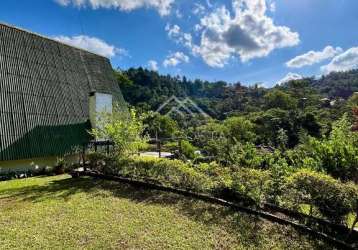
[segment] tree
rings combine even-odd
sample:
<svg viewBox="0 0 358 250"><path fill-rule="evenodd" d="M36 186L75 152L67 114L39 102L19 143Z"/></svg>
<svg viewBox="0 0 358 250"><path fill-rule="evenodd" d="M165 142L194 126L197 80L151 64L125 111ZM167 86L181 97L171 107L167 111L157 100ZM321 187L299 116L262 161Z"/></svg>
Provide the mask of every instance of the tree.
<svg viewBox="0 0 358 250"><path fill-rule="evenodd" d="M275 89L267 93L264 97L266 103L266 107L269 109L274 108L280 108L286 110L288 110L293 109L297 107L297 100L290 95L280 90Z"/></svg>
<svg viewBox="0 0 358 250"><path fill-rule="evenodd" d="M350 180L358 181L358 133L354 133L351 129L351 125L346 114L341 119L333 124L332 131L329 136L320 140L316 138L310 138L304 146L303 155L304 153L304 158L302 159L303 165L321 171L325 171L335 177L345 181Z"/></svg>
<svg viewBox="0 0 358 250"><path fill-rule="evenodd" d="M160 138L170 138L174 136L178 133L179 130L177 122L175 121L171 118L170 117L161 115L157 113L151 113L145 120L146 125L147 123L147 130L152 138L157 136Z"/></svg>
<svg viewBox="0 0 358 250"><path fill-rule="evenodd" d="M234 141L247 142L252 142L255 140L254 125L252 122L247 119L243 117L230 117L224 121L224 125L226 129L226 136L230 139Z"/></svg>
<svg viewBox="0 0 358 250"><path fill-rule="evenodd" d="M142 148L146 145L147 137L143 135L144 129L143 121L144 117L143 116L139 116L134 108L130 108L129 112L123 111L119 106L115 105L112 113L102 113L98 114L97 127L92 129L90 133L97 139L102 139L109 140L114 142L117 155L123 157L136 153Z"/></svg>

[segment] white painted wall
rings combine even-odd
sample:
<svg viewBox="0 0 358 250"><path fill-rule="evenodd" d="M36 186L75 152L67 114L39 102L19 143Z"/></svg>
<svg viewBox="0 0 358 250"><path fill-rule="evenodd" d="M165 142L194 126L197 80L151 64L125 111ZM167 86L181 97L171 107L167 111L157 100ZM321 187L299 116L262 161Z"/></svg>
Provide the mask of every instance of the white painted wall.
<svg viewBox="0 0 358 250"><path fill-rule="evenodd" d="M97 122L99 118L99 114L104 113L109 113L111 114L113 110L113 96L109 94L99 93L95 93L94 95L90 97L89 107L90 115L90 119L92 127L95 128L97 127Z"/></svg>

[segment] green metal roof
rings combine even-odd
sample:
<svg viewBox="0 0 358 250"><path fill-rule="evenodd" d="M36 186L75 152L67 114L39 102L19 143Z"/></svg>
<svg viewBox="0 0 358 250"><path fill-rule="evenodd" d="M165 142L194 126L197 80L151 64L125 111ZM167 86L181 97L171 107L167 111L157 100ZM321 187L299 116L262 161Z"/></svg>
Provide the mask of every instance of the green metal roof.
<svg viewBox="0 0 358 250"><path fill-rule="evenodd" d="M60 156L71 151L76 146L81 145L90 140L87 131L90 127L89 120L89 93L94 91L114 95L116 100L124 104L123 98L118 85L115 80L112 68L108 59L90 52L69 46L41 36L6 25L0 23L0 161L22 159L47 156Z"/></svg>

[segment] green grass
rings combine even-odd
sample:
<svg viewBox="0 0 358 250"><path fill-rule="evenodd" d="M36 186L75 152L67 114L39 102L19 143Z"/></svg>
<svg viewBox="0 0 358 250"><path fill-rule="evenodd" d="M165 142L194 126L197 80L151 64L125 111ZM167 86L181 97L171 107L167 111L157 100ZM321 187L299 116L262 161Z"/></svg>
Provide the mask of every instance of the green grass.
<svg viewBox="0 0 358 250"><path fill-rule="evenodd" d="M7 249L310 249L329 248L325 244L300 233L289 227L283 226L242 213L235 213L226 208L172 194L155 191L139 189L123 184L86 178L78 179L72 179L67 175L51 177L43 177L0 182L0 249Z"/></svg>

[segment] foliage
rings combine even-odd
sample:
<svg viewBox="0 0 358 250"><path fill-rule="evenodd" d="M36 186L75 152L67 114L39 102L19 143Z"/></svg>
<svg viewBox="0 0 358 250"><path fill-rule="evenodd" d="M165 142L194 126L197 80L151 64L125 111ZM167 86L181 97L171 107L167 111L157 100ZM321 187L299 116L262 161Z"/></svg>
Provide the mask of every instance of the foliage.
<svg viewBox="0 0 358 250"><path fill-rule="evenodd" d="M296 206L303 204L308 204L317 208L322 215L332 221L342 223L349 213L353 211L358 193L356 193L358 189L347 188L348 186L329 176L321 173L318 173L308 169L303 169L288 177L287 186L286 185L288 199Z"/></svg>
<svg viewBox="0 0 358 250"><path fill-rule="evenodd" d="M331 134L328 137L321 140L311 137L298 155L302 160L298 159L301 166L311 167L313 169L325 171L335 177L345 180L357 180L358 176L358 134L351 131L351 126L346 116L334 123Z"/></svg>
<svg viewBox="0 0 358 250"><path fill-rule="evenodd" d="M128 112L123 111L116 105L112 113L104 113L98 114L98 124L97 128L92 128L91 134L96 138L101 140L102 139L110 140L114 142L116 150L115 151L118 155L127 156L138 152L141 148L145 147L147 139L143 134L145 127L143 123L144 117L143 115L138 115L135 109L131 108Z"/></svg>
<svg viewBox="0 0 358 250"><path fill-rule="evenodd" d="M67 165L65 160L62 156L61 158L57 158L57 160L55 166L53 170L55 174L60 175L65 173L66 165Z"/></svg>
<svg viewBox="0 0 358 250"><path fill-rule="evenodd" d="M296 108L297 104L297 100L291 97L289 94L277 89L272 90L274 91L269 92L264 96L267 109L278 108L285 110L290 110Z"/></svg>
<svg viewBox="0 0 358 250"><path fill-rule="evenodd" d="M262 165L264 161L264 153L259 152L259 151L255 146L254 144L250 143L236 143L232 145L231 146L228 151L226 151L227 155L225 157L230 165L235 168L245 167L252 168L260 168Z"/></svg>
<svg viewBox="0 0 358 250"><path fill-rule="evenodd" d="M175 187L191 189L199 191L208 190L212 184L212 183L208 177L196 170L188 164L178 160L173 160L161 159L149 157L138 157L134 156L132 157L119 159L117 167L118 174L126 176L155 180Z"/></svg>
<svg viewBox="0 0 358 250"><path fill-rule="evenodd" d="M182 143L182 153L189 159L196 158L194 152L198 148L202 153L201 158L190 164L178 161L165 162L161 160L137 159L130 157L122 158L114 170L123 173L125 169L130 177L139 171L141 177L169 183L174 186L210 192L217 195L227 195L233 197L244 197L257 205L267 201L279 205L289 205L296 208L308 204L321 216L334 220L333 212L337 212L341 222L348 212L352 213L354 205L348 198L347 192L342 191L343 186L349 191L348 185L356 186L348 181L358 182L358 133L354 133L354 116L348 118L341 115L355 107L356 97L352 95L357 86L357 71L330 74L319 79L309 78L293 81L270 89L262 88L257 85L249 87L243 86L239 83L229 84L221 81L212 82L160 75L156 72L140 68L120 72L119 83L128 102L141 110L155 110L172 95L179 97L189 97L202 109L214 119L209 120L186 116L164 117L158 114L143 121L148 125L147 133L161 137L171 137L178 135L191 139ZM311 173L299 183L299 177L293 181L292 177L298 175L307 168ZM322 187L341 197L336 200L326 192L318 193ZM350 197L355 196L353 191L350 191ZM168 144L172 149L177 145ZM133 162L141 162L142 167ZM286 188L292 191L292 197Z"/></svg>
<svg viewBox="0 0 358 250"><path fill-rule="evenodd" d="M173 137L177 134L179 129L178 126L177 122L171 118L170 117L161 115L157 113L151 113L145 118L144 122L147 126L146 130L152 138L169 138Z"/></svg>
<svg viewBox="0 0 358 250"><path fill-rule="evenodd" d="M322 93L327 95L331 97L338 97L347 98L353 94L354 92L358 92L358 70L350 70L352 71L340 72L333 72L327 75L324 75L314 83L314 86Z"/></svg>
<svg viewBox="0 0 358 250"><path fill-rule="evenodd" d="M240 169L234 173L232 178L233 180L232 184L232 188L239 196L239 197L254 203L254 204L259 205L263 204L266 200L268 191L270 186L270 173L267 171L258 170L254 169Z"/></svg>
<svg viewBox="0 0 358 250"><path fill-rule="evenodd" d="M253 142L255 139L254 126L255 125L251 123L251 121L243 117L231 117L222 122L225 127L225 134L229 139L230 140L237 142Z"/></svg>
<svg viewBox="0 0 358 250"><path fill-rule="evenodd" d="M87 164L88 164L90 169L100 172L104 174L116 174L116 171L115 171L117 163L116 162L116 158L113 157L113 156L95 152L92 152L86 155L86 157Z"/></svg>
<svg viewBox="0 0 358 250"><path fill-rule="evenodd" d="M197 150L197 148L192 145L189 141L185 140L181 140L180 143L180 150L181 154L183 154L186 158L190 159L194 159L196 156L195 150L196 152Z"/></svg>
<svg viewBox="0 0 358 250"><path fill-rule="evenodd" d="M353 123L352 129L353 131L358 132L358 105L356 108L355 106L352 110L354 121L354 125Z"/></svg>

